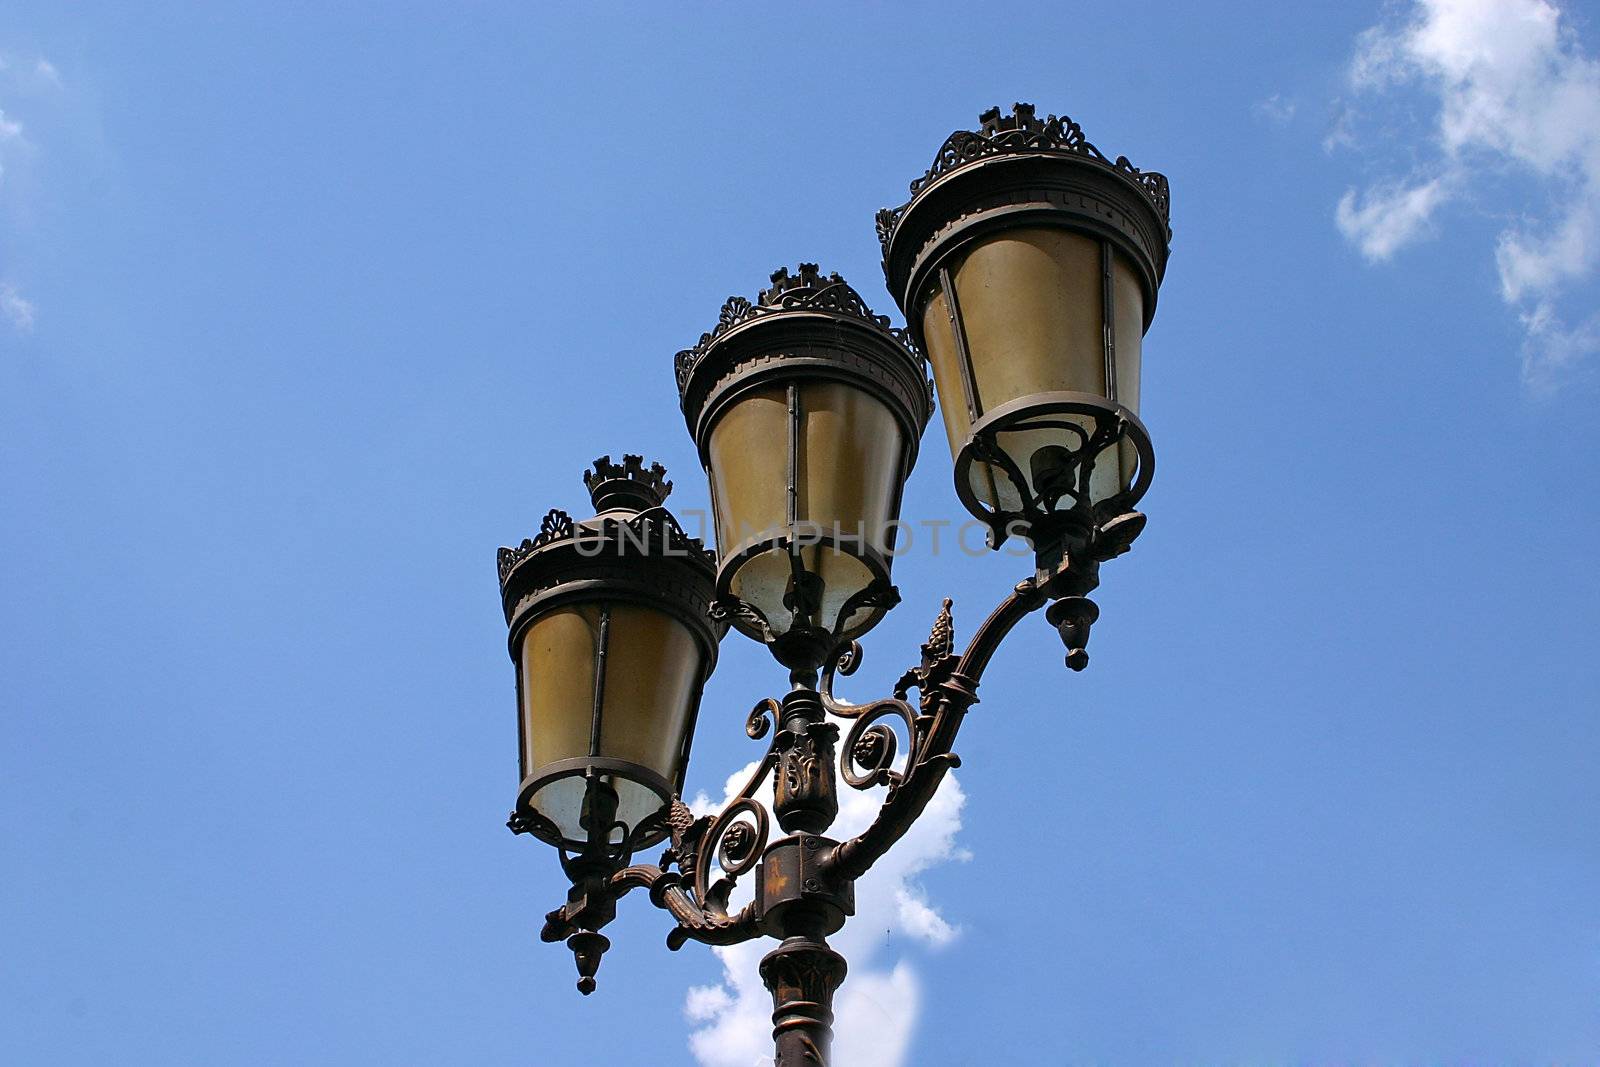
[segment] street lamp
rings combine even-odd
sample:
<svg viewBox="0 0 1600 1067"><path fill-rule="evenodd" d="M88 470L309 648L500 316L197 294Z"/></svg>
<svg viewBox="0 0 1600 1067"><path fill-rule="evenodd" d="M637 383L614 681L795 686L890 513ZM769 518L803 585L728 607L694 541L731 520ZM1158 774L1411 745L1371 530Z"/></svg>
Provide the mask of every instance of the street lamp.
<svg viewBox="0 0 1600 1067"><path fill-rule="evenodd" d="M572 901L585 902L629 855L668 836L664 821L674 797L680 794L702 688L714 665L722 629L708 615L713 591L712 559L662 505L672 487L659 463L646 468L640 456L627 455L620 465L603 456L584 476L597 515L577 523L559 509L547 513L538 536L499 552L498 565L511 657L517 668L521 782L510 825L560 848L564 867L574 884ZM609 944L595 929L611 918L603 891L569 942L578 956L583 993L592 992L600 955Z"/></svg>
<svg viewBox="0 0 1600 1067"><path fill-rule="evenodd" d="M1022 619L1045 604L1076 671L1083 669L1100 563L1126 551L1145 521L1133 508L1151 481L1154 450L1137 413L1142 337L1151 320L1170 242L1167 180L1101 154L1074 123L1017 104L1010 116L986 111L979 130L952 133L904 207L878 213L886 279L910 325L898 332L837 275L823 276L813 263L778 271L756 302L730 298L714 328L675 360L682 409L710 483L718 551L715 561L660 506L669 487L659 466L601 460L587 477L599 515L580 524L552 511L539 537L500 554L501 587L518 677L523 779L509 827L559 846L571 887L566 904L548 914L541 936L573 949L584 993L590 992L617 899L638 887L675 919L668 947L777 938L759 970L774 1000L774 1036L779 1067L828 1062L833 998L847 965L826 943L854 911L854 883L912 826L957 758L951 747L996 648ZM1014 536L1032 545L1036 563L957 653L948 598L920 655L886 698L855 704L834 696L834 681L860 665L860 638L899 600L889 577L902 494L931 405L930 384L938 389L961 502L988 526L993 548ZM789 673L789 692L759 701L745 720L751 739L771 738L753 774L720 813L695 818L680 797L697 706L724 624L766 644ZM854 789L888 786L872 824L845 842L825 836L838 811L837 777ZM753 873L753 900L730 912L733 887ZM632 863L635 852L667 839L658 864ZM771 805L756 795L770 776Z"/></svg>

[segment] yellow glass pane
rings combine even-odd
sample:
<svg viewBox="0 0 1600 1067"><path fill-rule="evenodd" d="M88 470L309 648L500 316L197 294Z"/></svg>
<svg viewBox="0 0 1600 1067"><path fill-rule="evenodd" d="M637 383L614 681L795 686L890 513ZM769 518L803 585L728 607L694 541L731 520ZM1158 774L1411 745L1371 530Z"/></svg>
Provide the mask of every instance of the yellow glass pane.
<svg viewBox="0 0 1600 1067"><path fill-rule="evenodd" d="M523 774L536 773L555 761L589 756L593 718L595 670L602 610L609 613L599 756L641 764L674 785L703 663L702 652L688 628L663 612L632 604L613 602L560 607L534 621L521 645ZM586 786L583 777L569 777L548 784L533 798L534 807L557 825L568 839L582 839L581 815ZM649 789L607 774L602 779L619 793L616 819L631 826L660 808L660 799Z"/></svg>
<svg viewBox="0 0 1600 1067"><path fill-rule="evenodd" d="M601 755L642 764L672 783L678 773L677 758L681 751L702 664L701 650L688 628L665 613L638 605L612 604L601 725Z"/></svg>
<svg viewBox="0 0 1600 1067"><path fill-rule="evenodd" d="M1094 238L1059 228L1010 229L975 246L954 271L953 277L972 362L980 415L1027 394L1051 391L1076 391L1105 396L1101 243Z"/></svg>
<svg viewBox="0 0 1600 1067"><path fill-rule="evenodd" d="M901 460L901 430L892 413L883 403L862 390L841 382L806 382L800 387L801 439L798 468L798 519L826 530L863 538L880 551L887 550L886 537L895 506Z"/></svg>
<svg viewBox="0 0 1600 1067"><path fill-rule="evenodd" d="M775 535L785 530L789 431L787 392L782 384L747 392L723 412L711 430L708 457L719 549L725 554L756 535Z"/></svg>
<svg viewBox="0 0 1600 1067"><path fill-rule="evenodd" d="M942 413L953 458L958 453L970 429L971 421L969 417L958 349L946 299L941 289L935 289L922 314L924 340L932 371L938 398L938 407Z"/></svg>
<svg viewBox="0 0 1600 1067"><path fill-rule="evenodd" d="M799 420L794 531L788 525L789 386L781 384L750 392L729 407L712 429L709 451L720 547L725 551L759 536L797 536L806 570L823 577L822 609L812 624L831 630L843 603L870 582L870 571L845 554L804 542L819 536L857 538L884 554L890 549L905 442L901 428L888 407L866 391L842 382L811 380L796 384ZM744 563L731 582L732 594L759 610L776 633L785 633L795 622L793 611L783 603L794 573L787 551L774 550Z"/></svg>
<svg viewBox="0 0 1600 1067"><path fill-rule="evenodd" d="M1113 278L1115 338L1117 381L1117 401L1137 415L1139 408L1140 373L1144 324L1143 290L1136 273L1126 258L1118 254L1114 261Z"/></svg>
<svg viewBox="0 0 1600 1067"><path fill-rule="evenodd" d="M522 641L521 662L523 769L528 774L553 761L588 755L594 698L594 666L598 639L599 605L561 607L535 620Z"/></svg>

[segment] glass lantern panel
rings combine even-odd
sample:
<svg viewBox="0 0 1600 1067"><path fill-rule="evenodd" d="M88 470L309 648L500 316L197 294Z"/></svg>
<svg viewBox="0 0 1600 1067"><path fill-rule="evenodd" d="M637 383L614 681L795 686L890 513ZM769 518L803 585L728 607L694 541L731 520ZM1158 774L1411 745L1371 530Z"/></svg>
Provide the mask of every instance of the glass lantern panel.
<svg viewBox="0 0 1600 1067"><path fill-rule="evenodd" d="M1144 305L1143 288L1131 263L1119 252L1114 259L1113 273L1115 360L1117 375L1117 402L1136 414L1139 410L1140 374L1144 323Z"/></svg>
<svg viewBox="0 0 1600 1067"><path fill-rule="evenodd" d="M724 556L755 536L776 536L786 529L789 425L787 391L783 384L759 388L743 394L719 416L709 435L708 460L719 550Z"/></svg>
<svg viewBox="0 0 1600 1067"><path fill-rule="evenodd" d="M842 382L818 381L804 383L799 390L801 425L798 477L797 519L828 531L862 539L880 552L886 552L896 508L901 464L901 430L891 411L881 402L862 390Z"/></svg>
<svg viewBox="0 0 1600 1067"><path fill-rule="evenodd" d="M932 371L938 399L953 457L959 453L971 427L961 367L961 358L949 312L949 305L941 288L935 286L922 311L923 337Z"/></svg>
<svg viewBox="0 0 1600 1067"><path fill-rule="evenodd" d="M610 602L599 756L636 763L674 784L702 667L702 652L688 628L665 613L635 604ZM534 621L523 640L521 655L523 774L535 774L553 762L590 756L594 693L602 603L558 607ZM582 809L587 787L581 774L552 781L535 794L534 807L574 840L583 838ZM601 776L618 794L617 820L633 826L662 806L655 791L618 775Z"/></svg>
<svg viewBox="0 0 1600 1067"><path fill-rule="evenodd" d="M971 359L980 415L1013 400L1041 392L1067 391L1106 396L1101 247L1099 240L1060 228L1024 228L1008 230L975 245L952 274Z"/></svg>
<svg viewBox="0 0 1600 1067"><path fill-rule="evenodd" d="M821 608L810 624L831 631L845 602L872 581L872 571L848 552L817 543L821 539L864 543L885 556L892 546L905 444L901 427L887 406L867 392L843 382L812 379L797 383L799 419L794 530L788 524L790 424L788 384L771 385L742 395L718 419L710 434L709 463L716 503L719 546L724 553L759 538L789 537L799 546L799 558L807 573L822 576ZM731 594L760 611L775 634L786 633L797 622L792 608L783 602L792 589L794 569L788 550L774 548L744 562L729 583Z"/></svg>
<svg viewBox="0 0 1600 1067"><path fill-rule="evenodd" d="M665 613L633 604L613 603L611 609L601 724L600 756L641 764L671 783L676 781L680 756L702 668L702 652L687 626Z"/></svg>
<svg viewBox="0 0 1600 1067"><path fill-rule="evenodd" d="M560 607L534 620L523 639L520 662L522 751L524 774L531 774L552 761L588 756L591 736L599 611L598 604Z"/></svg>
<svg viewBox="0 0 1600 1067"><path fill-rule="evenodd" d="M784 605L784 598L790 582L791 566L788 555L780 550L773 549L747 559L732 576L728 586L731 596L759 611L770 629L776 634L786 633L794 623L792 614Z"/></svg>
<svg viewBox="0 0 1600 1067"><path fill-rule="evenodd" d="M587 791L587 780L580 774L553 780L537 792L532 801L534 809L554 823L563 837L571 841L585 841L589 832L583 825L583 807ZM663 802L655 792L640 784L612 775L601 775L599 780L617 792L617 807L613 820L626 825L630 830L662 807ZM612 828L606 838L615 844L621 841L624 832L619 828Z"/></svg>

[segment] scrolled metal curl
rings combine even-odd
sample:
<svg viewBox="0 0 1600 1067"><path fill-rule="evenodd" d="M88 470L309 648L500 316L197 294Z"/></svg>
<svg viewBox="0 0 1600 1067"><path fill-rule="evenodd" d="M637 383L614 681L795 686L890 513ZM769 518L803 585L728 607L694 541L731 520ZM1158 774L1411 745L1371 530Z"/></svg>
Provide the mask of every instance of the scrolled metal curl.
<svg viewBox="0 0 1600 1067"><path fill-rule="evenodd" d="M915 767L918 744L916 714L903 700L887 699L865 706L863 711L855 720L845 738L840 755L840 772L847 784L856 789L865 789L878 785L897 786L902 779L902 774L892 769L897 755L898 739L895 731L880 720L897 715L906 727L909 744L907 767Z"/></svg>
<svg viewBox="0 0 1600 1067"><path fill-rule="evenodd" d="M856 672L863 658L863 650L858 641L850 641L841 647L824 669L819 680L818 693L826 712L841 718L859 719L885 708L898 711L909 722L914 716L912 709L900 696L886 698L858 704L836 698L833 693L833 680L836 675L848 677Z"/></svg>
<svg viewBox="0 0 1600 1067"><path fill-rule="evenodd" d="M752 709L747 718L744 730L751 739L759 740L767 734L774 720L781 715L781 703L774 698L763 698Z"/></svg>
<svg viewBox="0 0 1600 1067"><path fill-rule="evenodd" d="M735 879L748 872L759 859L769 837L769 817L765 806L749 796L741 796L733 801L720 813L707 831L697 859L694 881L697 895L704 904L710 899L711 891L708 887L711 861L713 854L727 879Z"/></svg>

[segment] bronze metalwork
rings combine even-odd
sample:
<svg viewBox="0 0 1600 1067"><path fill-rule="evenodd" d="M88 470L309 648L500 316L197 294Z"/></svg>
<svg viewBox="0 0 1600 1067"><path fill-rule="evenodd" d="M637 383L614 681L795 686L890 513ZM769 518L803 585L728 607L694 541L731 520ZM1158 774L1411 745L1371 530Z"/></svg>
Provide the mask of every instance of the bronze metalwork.
<svg viewBox="0 0 1600 1067"><path fill-rule="evenodd" d="M696 817L681 798L681 774L658 817L562 857L572 884L566 903L548 913L540 937L573 950L582 992L591 992L617 901L637 888L674 920L666 944L733 945L766 936L779 942L761 961L760 974L772 997L777 1067L827 1064L831 1050L834 996L848 967L827 941L855 911L854 884L912 827L958 759L956 738L997 648L1024 618L1041 609L1064 643L1068 668L1083 670L1100 563L1126 551L1145 523L1130 505L1148 484L1153 456L1143 426L1115 401L1117 340L1106 305L1106 396L1036 395L1015 406L984 411L967 364L961 386L973 429L956 462L1009 463L995 444L995 429L1086 416L1069 423L1084 439L1046 488L1071 500L1084 501L1095 454L1108 441L1133 440L1139 451L1139 481L1111 506L1057 508L1031 494L1041 480L1013 471L1025 505L1009 515L984 513L998 542L1015 533L1035 548L1035 570L1011 589L958 652L952 601L946 597L919 658L884 697L856 704L835 693L835 683L861 665L860 627L776 641L759 613L732 595L728 575L765 542L724 545L713 591L704 555L695 558L693 589L657 590L668 600L769 643L790 672L790 691L758 701L745 718L746 734L766 744L751 776L719 812ZM886 276L911 325L895 331L840 279L805 263L795 278L781 270L756 303L733 297L724 306L717 326L675 361L684 416L705 460L708 434L718 412L761 383L804 376L847 381L869 391L900 420L908 452L898 480L902 486L932 402L914 309L929 286L953 293L947 267L951 249L1024 218L1093 233L1113 252L1137 263L1149 313L1167 260L1167 180L1101 154L1069 119L1038 119L1027 104L1008 116L986 111L981 131L953 133L905 207L879 213ZM513 634L525 605L564 587L530 561L575 538L584 525L553 511L537 539L501 552L501 581ZM842 842L828 835L839 810L840 778L848 789L886 789L878 813L862 832ZM886 561L852 544L880 581L866 595L875 618L895 604ZM520 800L509 824L513 831L553 839ZM790 438L770 443L789 450L789 518L794 519L794 393L789 390ZM650 477L639 470L617 489L642 504ZM747 875L754 884L750 903L730 911L731 894ZM656 862L634 862L635 854L666 839ZM950 302L957 345L965 344L958 305ZM683 535L672 522L663 535L670 544ZM599 573L583 580L628 582Z"/></svg>

